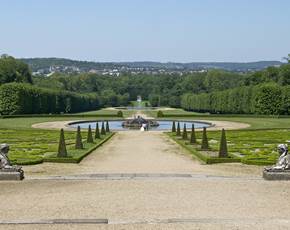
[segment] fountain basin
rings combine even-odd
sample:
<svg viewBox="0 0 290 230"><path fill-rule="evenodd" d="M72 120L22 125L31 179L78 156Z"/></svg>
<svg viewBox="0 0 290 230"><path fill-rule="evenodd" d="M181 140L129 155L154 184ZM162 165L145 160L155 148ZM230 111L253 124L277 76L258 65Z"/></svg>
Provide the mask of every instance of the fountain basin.
<svg viewBox="0 0 290 230"><path fill-rule="evenodd" d="M159 124L156 126L150 126L150 130L157 131L166 131L171 130L172 126L172 120L150 120L149 118L149 121L153 121ZM175 119L175 122L180 122L180 123L181 130L186 123L186 127L189 131L191 128L193 123L195 125L195 129L201 129L204 127L208 128L213 126L212 124L207 122L187 121L176 121ZM123 123L127 121L125 120L111 120L110 119L109 124L111 130L119 131L123 131L135 129L136 131L136 127L129 127L123 126ZM90 125L93 130L96 126L96 122L98 122L99 127L101 127L101 121L80 121L82 122L72 122L68 124L69 127L76 128L79 126L84 129L87 129Z"/></svg>

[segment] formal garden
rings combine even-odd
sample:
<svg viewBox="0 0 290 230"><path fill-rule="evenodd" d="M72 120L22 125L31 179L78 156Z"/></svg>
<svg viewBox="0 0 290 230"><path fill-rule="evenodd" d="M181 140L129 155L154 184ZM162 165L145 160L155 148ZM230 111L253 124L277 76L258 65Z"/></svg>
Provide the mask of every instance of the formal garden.
<svg viewBox="0 0 290 230"><path fill-rule="evenodd" d="M176 132L164 132L171 138L186 149L197 158L206 163L214 163L241 162L245 164L264 165L269 165L274 164L278 156L276 149L277 144L290 142L289 138L290 130L290 118L242 116L224 116L192 114L188 112L177 109L160 108L164 115L160 120L175 120L177 130L178 121L189 120L226 121L247 123L251 125L249 128L238 130L225 130L227 143L228 157L224 158L217 157L220 148L221 134L221 130L217 131L208 130L206 134L208 142L208 149L201 150L203 135L202 129L195 129L195 141L191 144L191 128L186 128L187 138L182 137L184 127L180 127L181 135L176 135ZM64 134L67 152L67 157L57 157L59 145L60 130L48 130L31 128L33 124L46 122L80 120L96 120L100 126L100 134L101 132L101 123L105 120L123 119L120 115L120 110L116 109L110 109L72 115L53 116L11 117L3 117L0 121L0 137L1 143L7 143L11 146L10 157L13 163L21 165L28 164L36 164L44 162L61 162L76 163L97 147L109 139L115 132L110 132L95 139L95 129L92 129L93 143L88 143L88 129L82 129L81 133L83 144L83 149L75 149L76 139L76 130L65 130ZM143 113L157 118L158 110L142 110ZM122 114L127 112L122 109Z"/></svg>
<svg viewBox="0 0 290 230"><path fill-rule="evenodd" d="M98 121L117 121L122 130L121 122L126 118L141 114L154 119L161 124L167 121L167 135L206 163L241 162L247 164L266 165L275 163L277 158L276 147L278 143L288 143L290 127L289 106L289 87L287 83L289 77L290 65L286 64L279 67L270 67L260 71L244 74L219 70L210 70L204 73L192 73L184 76L166 75L153 76L149 75L121 75L117 80L109 76L99 76L95 74L58 74L44 78L33 76L28 65L10 56L2 56L0 60L0 73L2 81L0 87L0 142L10 144L10 156L13 163L20 164L34 164L48 161L77 163L85 156L112 136L114 132L108 132L92 140L88 139L88 127L82 128L77 136L76 127L65 129L63 134L59 129L67 127L56 127L52 130L31 128L35 124L48 122L89 121L91 126L91 132L95 132L93 125ZM227 152L226 157L218 156L220 146L221 130L213 130L209 128L206 134L208 141L208 148L201 148L204 133L197 128L195 133L196 139L195 143L190 143L191 130L186 131L188 138L182 138L174 132L168 132L168 125L171 121L182 122L182 121L229 122L248 124L249 126L239 130L225 130ZM65 142L67 153L59 156L59 142ZM82 135L83 148L76 148L76 137ZM64 136L64 140L60 140L60 136Z"/></svg>

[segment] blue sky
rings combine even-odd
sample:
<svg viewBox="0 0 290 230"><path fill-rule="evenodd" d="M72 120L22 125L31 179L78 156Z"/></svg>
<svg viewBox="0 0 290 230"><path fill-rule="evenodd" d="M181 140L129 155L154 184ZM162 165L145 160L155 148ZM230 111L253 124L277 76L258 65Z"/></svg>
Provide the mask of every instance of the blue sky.
<svg viewBox="0 0 290 230"><path fill-rule="evenodd" d="M166 61L181 62L208 61L236 61L279 60L290 52L290 0L284 0L81 0L0 0L0 53L6 53L18 57L62 57L80 60L105 61Z"/></svg>

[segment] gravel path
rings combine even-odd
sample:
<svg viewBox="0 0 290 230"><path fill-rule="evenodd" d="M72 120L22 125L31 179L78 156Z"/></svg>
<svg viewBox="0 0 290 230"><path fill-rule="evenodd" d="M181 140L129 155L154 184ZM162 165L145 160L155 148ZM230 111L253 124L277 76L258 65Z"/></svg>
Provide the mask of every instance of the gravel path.
<svg viewBox="0 0 290 230"><path fill-rule="evenodd" d="M0 196L1 203L0 216L0 229L283 229L289 229L290 220L289 216L290 208L287 201L290 194L289 182L269 182L261 179L261 167L232 164L203 165L160 132L140 132L133 131L118 133L107 143L86 158L79 165L67 164L46 164L24 167L27 179L21 182L0 182L1 191ZM108 220L108 224L85 224L86 222L104 218ZM179 177L174 174L183 176Z"/></svg>

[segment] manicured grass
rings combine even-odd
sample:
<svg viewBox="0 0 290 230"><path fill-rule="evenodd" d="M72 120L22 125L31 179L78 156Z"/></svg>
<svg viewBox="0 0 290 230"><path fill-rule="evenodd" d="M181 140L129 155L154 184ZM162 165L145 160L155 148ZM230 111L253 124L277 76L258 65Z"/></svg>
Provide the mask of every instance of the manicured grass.
<svg viewBox="0 0 290 230"><path fill-rule="evenodd" d="M165 107L161 107L154 110L145 111L146 114L147 112L149 116L150 113L150 116L155 117L157 117L157 112L161 110L164 116L165 117L187 117L199 115L208 115L210 114L205 114L194 112L189 112L182 109L178 109L176 108L172 109L172 108L169 109Z"/></svg>
<svg viewBox="0 0 290 230"><path fill-rule="evenodd" d="M278 155L276 148L279 143L285 143L290 142L290 129L274 129L272 130L243 130L227 131L226 133L229 153L233 156L240 159L242 163L248 164L261 165L271 165L275 163ZM198 144L197 146L191 145L186 145L184 141L174 135L176 134L169 133L168 135L172 138L183 145L201 159L206 162L206 160L197 155L203 152L198 152L198 154L195 153L200 147L202 132L196 132ZM218 152L221 132L216 131L208 132L209 143L212 150Z"/></svg>
<svg viewBox="0 0 290 230"><path fill-rule="evenodd" d="M129 117L131 117L134 113L134 111L133 110L129 110L125 109L116 108L114 109L103 109L99 110L91 111L80 113L77 114L80 115L96 115L100 116L104 115L107 116L112 115L112 117L116 115L119 112L117 111L122 111L123 115L124 118Z"/></svg>
<svg viewBox="0 0 290 230"><path fill-rule="evenodd" d="M117 114L118 110L112 109L101 109L99 110L90 111L79 113L76 114L81 115L98 115L102 116L100 115L106 115L104 116L110 115L115 116Z"/></svg>
<svg viewBox="0 0 290 230"><path fill-rule="evenodd" d="M3 129L3 127L0 131L0 143L7 143L10 145L10 149L9 156L12 162L12 163L21 165L26 164L31 164L42 163L46 159L56 156L57 151L60 132L58 131L53 131L33 129L18 129L20 130L12 129ZM89 150L96 145L113 134L109 134L105 136L100 140L96 139L94 144L89 144L85 143L85 149L81 150L74 150L75 138L75 132L65 132L65 138L69 157L76 160L78 159ZM86 132L82 132L82 136L85 142L86 136Z"/></svg>
<svg viewBox="0 0 290 230"><path fill-rule="evenodd" d="M148 108L149 107L151 106L151 105L149 101L144 101L142 100L141 102L133 101L131 101L131 105L135 107L141 106L142 107L146 107L146 103Z"/></svg>

